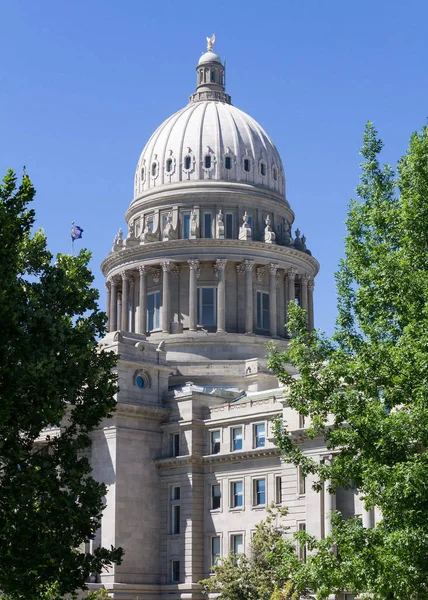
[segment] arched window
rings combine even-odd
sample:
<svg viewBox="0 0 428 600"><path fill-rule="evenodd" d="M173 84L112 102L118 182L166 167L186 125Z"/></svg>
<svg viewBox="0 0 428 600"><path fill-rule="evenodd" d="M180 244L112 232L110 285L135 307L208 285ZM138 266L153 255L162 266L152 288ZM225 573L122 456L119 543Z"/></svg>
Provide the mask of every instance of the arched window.
<svg viewBox="0 0 428 600"><path fill-rule="evenodd" d="M276 182L278 178L278 171L276 166L274 166L273 169L273 178Z"/></svg>
<svg viewBox="0 0 428 600"><path fill-rule="evenodd" d="M206 169L210 169L211 167L211 157L210 155L206 155L204 159L204 165Z"/></svg>
<svg viewBox="0 0 428 600"><path fill-rule="evenodd" d="M171 158L168 158L166 162L166 170L169 174L172 171L173 161Z"/></svg>
<svg viewBox="0 0 428 600"><path fill-rule="evenodd" d="M157 162L153 162L152 165L152 175L154 178L157 174L158 165Z"/></svg>
<svg viewBox="0 0 428 600"><path fill-rule="evenodd" d="M225 168L229 170L232 168L232 161L230 156L226 156L225 159Z"/></svg>
<svg viewBox="0 0 428 600"><path fill-rule="evenodd" d="M190 170L191 168L191 157L190 155L186 155L184 159L184 169L186 170Z"/></svg>
<svg viewBox="0 0 428 600"><path fill-rule="evenodd" d="M260 172L263 177L266 176L266 164L263 162L261 162L260 165Z"/></svg>
<svg viewBox="0 0 428 600"><path fill-rule="evenodd" d="M244 171L249 172L250 170L250 160L247 158L245 158L244 161Z"/></svg>

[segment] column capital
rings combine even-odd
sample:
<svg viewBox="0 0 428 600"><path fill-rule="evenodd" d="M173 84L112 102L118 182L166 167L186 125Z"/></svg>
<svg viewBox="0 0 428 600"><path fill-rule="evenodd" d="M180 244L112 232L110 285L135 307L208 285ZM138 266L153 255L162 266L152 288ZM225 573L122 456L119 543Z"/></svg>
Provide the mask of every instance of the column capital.
<svg viewBox="0 0 428 600"><path fill-rule="evenodd" d="M216 260L215 264L218 269L224 269L227 263L227 259L216 259Z"/></svg>
<svg viewBox="0 0 428 600"><path fill-rule="evenodd" d="M315 284L314 280L313 278L309 278L308 285L308 290L312 292L314 290Z"/></svg>
<svg viewBox="0 0 428 600"><path fill-rule="evenodd" d="M271 273L275 273L276 275L277 270L279 267L279 265L275 263L271 263L268 266L270 274Z"/></svg>
<svg viewBox="0 0 428 600"><path fill-rule="evenodd" d="M105 287L107 291L110 291L111 287L111 278L107 278L107 280L105 282Z"/></svg>
<svg viewBox="0 0 428 600"><path fill-rule="evenodd" d="M170 272L173 264L171 261L164 261L160 263L162 268L163 272Z"/></svg>
<svg viewBox="0 0 428 600"><path fill-rule="evenodd" d="M145 265L139 265L138 269L140 276L147 275L148 271L148 267Z"/></svg>
<svg viewBox="0 0 428 600"><path fill-rule="evenodd" d="M286 273L289 279L294 279L299 273L299 271L297 269L293 268L289 268Z"/></svg>
<svg viewBox="0 0 428 600"><path fill-rule="evenodd" d="M128 281L130 279L130 275L128 271L126 270L122 270L120 273L120 275L122 279L122 281Z"/></svg>
<svg viewBox="0 0 428 600"><path fill-rule="evenodd" d="M199 260L195 259L190 259L192 260L188 260L187 262L189 266L190 270L198 270L200 265Z"/></svg>
<svg viewBox="0 0 428 600"><path fill-rule="evenodd" d="M253 260L244 260L243 264L245 269L245 271L252 271L253 267L254 267L255 261Z"/></svg>
<svg viewBox="0 0 428 600"><path fill-rule="evenodd" d="M311 277L309 275L305 274L301 274L300 277L301 283L307 285L311 279Z"/></svg>

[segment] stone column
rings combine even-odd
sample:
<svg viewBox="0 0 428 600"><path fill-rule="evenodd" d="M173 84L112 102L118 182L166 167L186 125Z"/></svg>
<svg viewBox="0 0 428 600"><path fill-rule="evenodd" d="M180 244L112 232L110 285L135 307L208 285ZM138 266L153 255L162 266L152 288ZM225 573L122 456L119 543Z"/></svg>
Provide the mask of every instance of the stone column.
<svg viewBox="0 0 428 600"><path fill-rule="evenodd" d="M287 277L287 282L286 305L286 322L288 322L288 306L290 302L295 300L295 279L298 272L295 268L291 268L286 271ZM288 337L291 337L291 333L287 330Z"/></svg>
<svg viewBox="0 0 428 600"><path fill-rule="evenodd" d="M217 304L217 333L225 333L225 317L226 313L225 300L225 268L227 261L226 259L217 259L215 264L217 269L218 279Z"/></svg>
<svg viewBox="0 0 428 600"><path fill-rule="evenodd" d="M147 330L147 267L144 265L140 265L139 268L139 316L138 333L145 335Z"/></svg>
<svg viewBox="0 0 428 600"><path fill-rule="evenodd" d="M107 324L107 331L110 331L110 314L111 294L111 283L110 278L105 282L106 294L106 304Z"/></svg>
<svg viewBox="0 0 428 600"><path fill-rule="evenodd" d="M277 287L276 276L278 265L274 263L269 263L269 312L270 334L271 337L277 337Z"/></svg>
<svg viewBox="0 0 428 600"><path fill-rule="evenodd" d="M199 260L188 260L189 268L189 331L197 331L197 278L199 266Z"/></svg>
<svg viewBox="0 0 428 600"><path fill-rule="evenodd" d="M244 260L245 276L245 300L246 304L245 321L245 334L252 334L254 325L254 314L253 297L254 299L253 290L253 269L255 262L252 260Z"/></svg>
<svg viewBox="0 0 428 600"><path fill-rule="evenodd" d="M163 333L170 333L170 313L169 309L170 291L170 276L171 266L172 266L170 261L165 261L161 263L163 273L162 290L162 296L161 319L161 328Z"/></svg>
<svg viewBox="0 0 428 600"><path fill-rule="evenodd" d="M328 489L331 484L331 480L326 480L324 483L324 538L331 534L332 529L331 520L331 512L336 509L336 493L329 493ZM331 466L333 458L331 455L323 459L326 464Z"/></svg>
<svg viewBox="0 0 428 600"><path fill-rule="evenodd" d="M114 278L110 278L111 289L110 298L110 312L109 327L109 331L115 331L118 329L117 324L117 283Z"/></svg>
<svg viewBox="0 0 428 600"><path fill-rule="evenodd" d="M122 277L122 295L121 318L121 328L124 332L129 330L129 277L126 271L122 271L121 275Z"/></svg>
<svg viewBox="0 0 428 600"><path fill-rule="evenodd" d="M305 274L300 275L300 305L302 309L306 311L306 316L307 328L309 328L308 319L308 283L309 277Z"/></svg>
<svg viewBox="0 0 428 600"><path fill-rule="evenodd" d="M129 301L130 306L129 315L129 331L134 333L136 329L135 326L135 280L132 274L129 278L129 297L130 303Z"/></svg>
<svg viewBox="0 0 428 600"><path fill-rule="evenodd" d="M309 331L313 331L314 327L314 311L313 300L314 280L310 279L308 283L308 327Z"/></svg>
<svg viewBox="0 0 428 600"><path fill-rule="evenodd" d="M122 293L118 291L117 300L117 329L121 331L122 325Z"/></svg>

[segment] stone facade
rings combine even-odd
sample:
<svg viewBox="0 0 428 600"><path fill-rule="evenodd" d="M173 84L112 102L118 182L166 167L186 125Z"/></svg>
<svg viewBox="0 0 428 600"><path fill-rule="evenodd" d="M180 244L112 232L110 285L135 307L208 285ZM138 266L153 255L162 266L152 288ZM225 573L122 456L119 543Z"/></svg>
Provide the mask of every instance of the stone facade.
<svg viewBox="0 0 428 600"><path fill-rule="evenodd" d="M106 278L108 333L101 344L119 355L118 373L120 389L116 414L93 434L92 461L95 476L108 484L106 507L96 544L122 546L125 550L124 563L99 576L99 580L118 600L200 598L202 594L197 582L210 573L213 562L230 551L247 551L255 526L264 516L268 503L288 505L291 531L303 526L320 537L328 531L327 511L336 505L346 511L362 512L355 492L340 492L336 497L315 493L294 467L282 463L271 432L271 417L283 413L296 437L317 460L331 460L318 440L307 441L302 420L286 404L281 387L266 366L266 343L272 338L283 348L287 343L287 303L296 300L308 311L308 328L314 328L313 301L314 278L319 268L298 229L292 238L294 215L285 196L285 180L280 156L267 134L252 118L233 107L224 87L224 66L212 49L200 58L197 68L198 87L187 106L162 124L151 137L138 162L132 202L126 214L128 229L126 239L120 230L101 269Z"/></svg>

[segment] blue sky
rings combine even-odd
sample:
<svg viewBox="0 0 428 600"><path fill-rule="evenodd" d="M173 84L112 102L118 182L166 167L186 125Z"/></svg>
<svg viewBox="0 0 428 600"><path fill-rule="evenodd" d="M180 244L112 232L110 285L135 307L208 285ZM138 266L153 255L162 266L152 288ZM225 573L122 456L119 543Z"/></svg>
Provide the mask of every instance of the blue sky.
<svg viewBox="0 0 428 600"><path fill-rule="evenodd" d="M39 226L44 227L52 252L70 252L70 224L72 219L84 229L84 245L93 251L92 265L104 307L104 286L98 265L110 250L115 233L124 223L124 214L132 198L134 170L140 153L153 130L168 116L185 105L196 84L195 65L205 46L205 37L216 32L216 51L227 58L227 88L234 104L257 119L273 139L282 157L287 179L287 196L296 215L295 224L307 235L307 244L322 266L316 281L315 308L316 326L332 333L336 314L334 272L343 251L344 224L348 199L353 196L359 173L359 152L365 121L373 120L385 142L384 160L393 164L406 150L410 133L424 125L428 114L428 46L426 42L427 0L286 0L197 2L193 0L153 2L130 0L75 0L71 2L21 0L1 4L0 68L0 174L10 166L20 173L24 164L37 189L36 208Z"/></svg>

